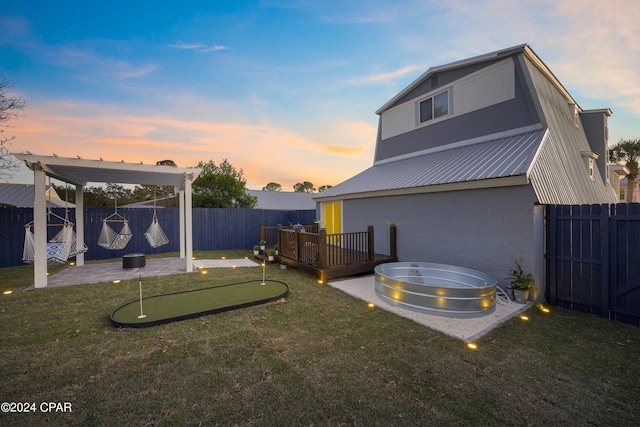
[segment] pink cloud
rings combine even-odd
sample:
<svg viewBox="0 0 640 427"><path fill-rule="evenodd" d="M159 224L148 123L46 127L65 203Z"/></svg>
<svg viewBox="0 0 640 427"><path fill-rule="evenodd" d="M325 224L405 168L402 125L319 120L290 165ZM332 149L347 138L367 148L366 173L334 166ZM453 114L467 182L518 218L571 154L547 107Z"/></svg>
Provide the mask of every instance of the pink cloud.
<svg viewBox="0 0 640 427"><path fill-rule="evenodd" d="M260 188L270 181L278 182L290 191L296 182L310 181L317 185L335 185L370 165L370 153L366 153L375 143L375 127L365 123L336 120L322 124L318 129L307 129L304 135L283 127L267 123L243 123L244 118L238 117L235 121L229 117L223 122L183 119L177 113L169 117L155 113L132 114L112 106L76 103L68 101L41 101L37 104L30 103L24 117L15 123L15 140L11 151L28 151L38 154L55 154L62 157L80 157L90 159L99 159L150 164L162 159L172 159L180 166L194 166L200 161L214 160L217 164L226 158L237 168L242 170L250 188Z"/></svg>

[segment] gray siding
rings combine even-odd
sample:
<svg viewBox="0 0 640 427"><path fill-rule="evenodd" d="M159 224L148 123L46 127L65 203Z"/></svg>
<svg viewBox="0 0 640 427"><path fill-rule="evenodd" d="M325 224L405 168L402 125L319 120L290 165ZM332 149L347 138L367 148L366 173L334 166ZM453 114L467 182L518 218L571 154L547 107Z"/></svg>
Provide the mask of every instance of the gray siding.
<svg viewBox="0 0 640 427"><path fill-rule="evenodd" d="M523 71L519 62L515 60L515 81L516 87L514 99L489 107L466 114L387 139L382 140L379 127L375 161L381 160L413 152L445 145L455 142L506 131L536 124L540 122L528 88L522 76ZM483 67L473 66L441 73L438 78L439 86L443 86L440 80L451 81L472 73L495 62L484 63ZM403 102L412 99L417 98L430 90L430 78L402 98ZM445 79L451 73L455 73L455 78ZM464 74L460 75L463 70Z"/></svg>
<svg viewBox="0 0 640 427"><path fill-rule="evenodd" d="M581 121L592 151L598 153L599 157L596 162L605 182L608 180L608 168L607 164L609 155L608 150L608 119L607 114L603 111L587 111L580 114Z"/></svg>
<svg viewBox="0 0 640 427"><path fill-rule="evenodd" d="M504 59L502 56L491 61L469 65L467 66L439 72L432 73L428 78L418 85L410 92L400 98L394 103L387 108L392 108L405 102L421 96L441 87L445 87L453 82L466 76L498 62ZM437 77L437 85L432 85L433 77Z"/></svg>
<svg viewBox="0 0 640 427"><path fill-rule="evenodd" d="M389 254L389 224L397 224L397 247L399 261L417 261L443 263L472 268L492 274L502 283L508 282L507 277L515 259L522 256L526 270L541 274L540 257L536 250L534 207L535 197L530 186L519 186L465 191L396 196L378 198L343 200L344 231L362 231L369 225L375 226L375 252ZM543 277L537 277L539 285L543 283Z"/></svg>

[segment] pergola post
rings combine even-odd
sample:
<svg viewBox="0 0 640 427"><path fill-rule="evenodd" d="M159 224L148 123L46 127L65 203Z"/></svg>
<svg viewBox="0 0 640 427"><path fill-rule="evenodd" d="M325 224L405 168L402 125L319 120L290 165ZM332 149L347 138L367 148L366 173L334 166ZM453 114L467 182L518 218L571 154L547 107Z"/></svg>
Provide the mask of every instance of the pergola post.
<svg viewBox="0 0 640 427"><path fill-rule="evenodd" d="M75 210L76 241L76 246L79 250L84 247L84 203L83 196L84 186L80 185L76 185ZM80 253L76 254L76 265L80 266L84 265L84 252L81 251Z"/></svg>
<svg viewBox="0 0 640 427"><path fill-rule="evenodd" d="M46 214L47 210L46 203L46 173L39 167L34 167L34 207L33 211L34 219L34 286L37 288L42 288L47 286L47 221Z"/></svg>
<svg viewBox="0 0 640 427"><path fill-rule="evenodd" d="M191 187L193 176L192 174L186 174L184 186L185 186L185 225L186 267L186 272L193 272L193 252L192 217L192 187Z"/></svg>
<svg viewBox="0 0 640 427"><path fill-rule="evenodd" d="M185 251L185 193L185 189L180 189L178 195L179 193L179 232L180 240L179 238L180 254L180 258L186 258Z"/></svg>

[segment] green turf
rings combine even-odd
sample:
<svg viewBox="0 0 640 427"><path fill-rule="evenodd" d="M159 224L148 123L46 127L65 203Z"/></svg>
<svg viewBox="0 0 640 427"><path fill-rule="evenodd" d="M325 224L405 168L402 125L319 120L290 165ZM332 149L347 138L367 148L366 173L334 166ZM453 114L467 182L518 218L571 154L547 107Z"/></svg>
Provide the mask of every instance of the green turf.
<svg viewBox="0 0 640 427"><path fill-rule="evenodd" d="M137 317L141 314L140 300L134 300L118 308L111 313L111 320L114 325L136 327L147 326L195 317L199 316L258 304L276 300L285 296L289 290L284 282L269 280L263 282L258 280L219 286L210 287L174 293L144 297L142 301L142 311L146 317L142 318Z"/></svg>

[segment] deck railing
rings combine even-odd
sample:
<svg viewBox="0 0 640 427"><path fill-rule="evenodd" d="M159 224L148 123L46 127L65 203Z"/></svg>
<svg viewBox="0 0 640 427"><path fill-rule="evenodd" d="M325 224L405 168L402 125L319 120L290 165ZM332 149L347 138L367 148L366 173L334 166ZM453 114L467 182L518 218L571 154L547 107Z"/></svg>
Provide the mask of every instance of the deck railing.
<svg viewBox="0 0 640 427"><path fill-rule="evenodd" d="M260 229L259 240L263 240L267 242L266 246L271 247L278 243L278 231L280 228L293 230L294 224L290 223L289 225L285 226L278 225L276 226L268 226L260 225ZM303 225L304 230L308 232L314 233L318 233L318 223Z"/></svg>
<svg viewBox="0 0 640 427"><path fill-rule="evenodd" d="M320 269L330 268L336 266L345 265L374 260L374 240L373 227L369 226L366 232L327 234L323 228L316 233L279 227L278 233L278 246L280 255Z"/></svg>

